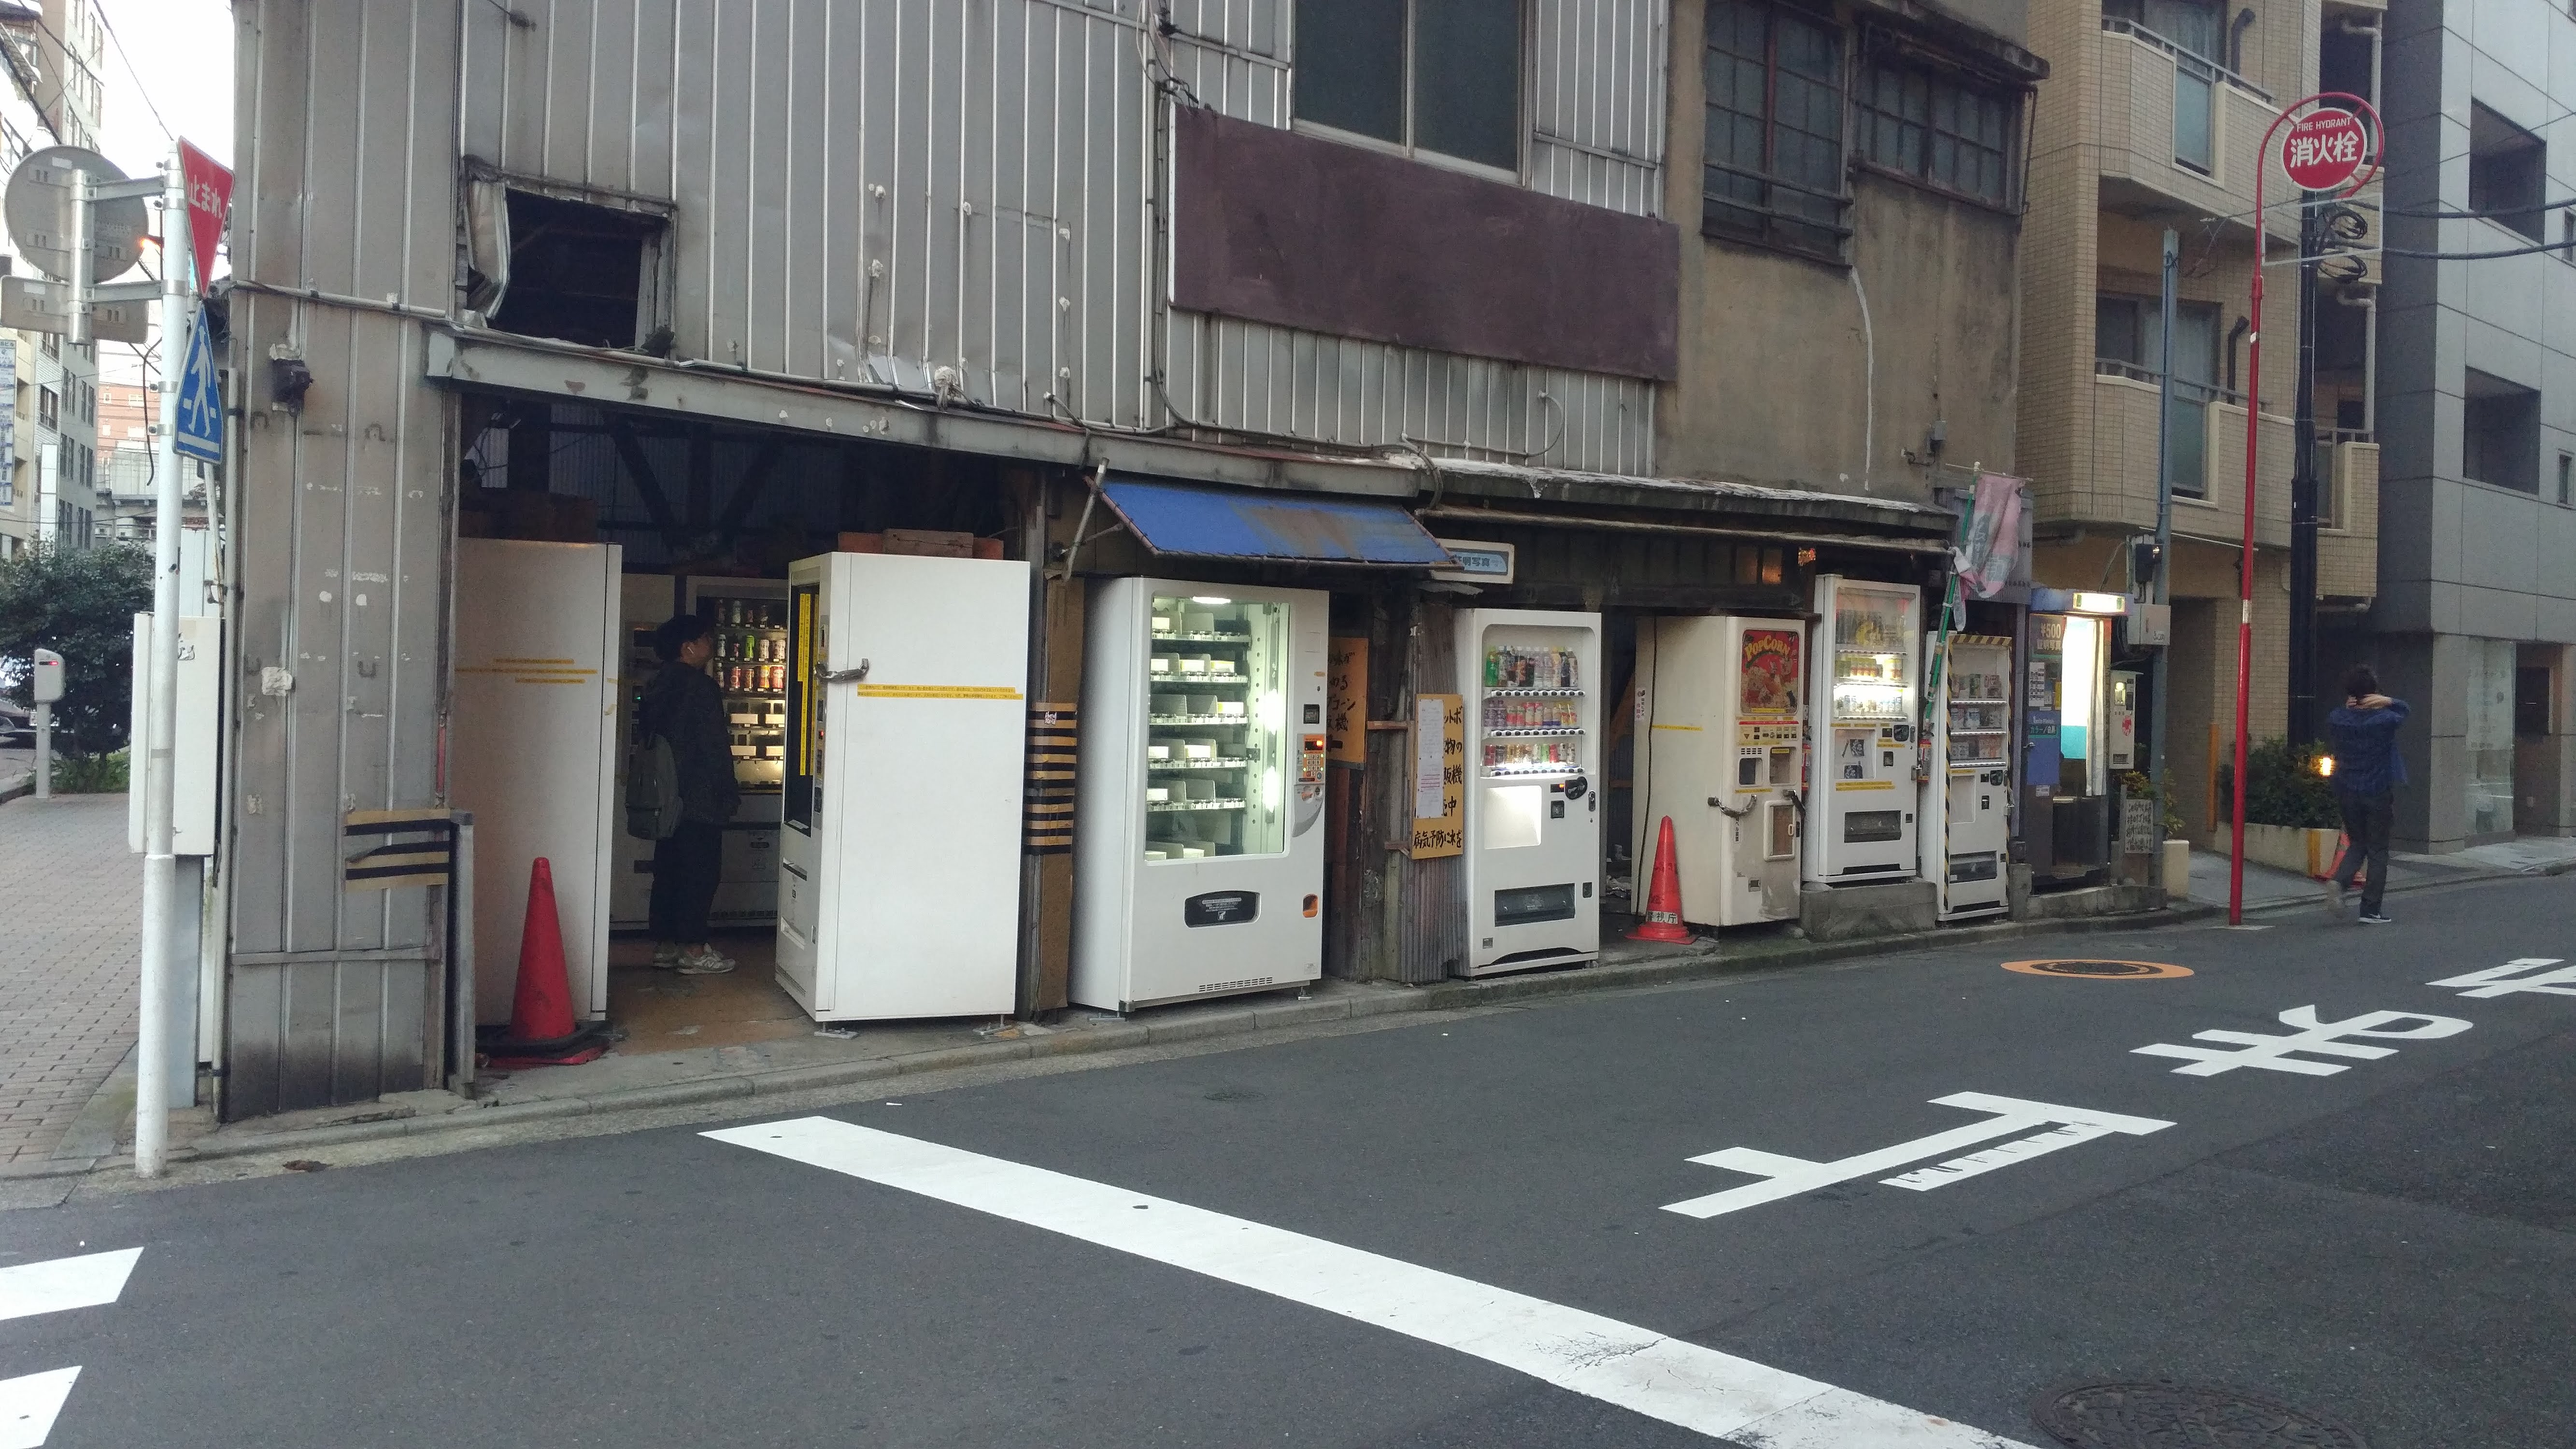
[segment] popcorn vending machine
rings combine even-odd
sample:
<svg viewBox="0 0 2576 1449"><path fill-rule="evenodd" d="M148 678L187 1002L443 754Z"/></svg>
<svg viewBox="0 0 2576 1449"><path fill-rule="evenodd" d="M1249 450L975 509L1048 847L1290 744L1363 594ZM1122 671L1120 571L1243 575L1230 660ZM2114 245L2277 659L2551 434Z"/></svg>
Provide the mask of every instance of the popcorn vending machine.
<svg viewBox="0 0 2576 1449"><path fill-rule="evenodd" d="M2012 787L2009 746L2013 736L2012 641L2008 636L1950 635L1946 663L1940 672L1941 707L1933 712L1935 773L1922 792L1923 808L1931 814L1924 832L1924 873L1939 884L1938 915L1943 921L1997 913L2006 909Z"/></svg>
<svg viewBox="0 0 2576 1449"><path fill-rule="evenodd" d="M1601 825L1597 749L1601 618L1593 613L1511 610L1461 610L1457 616L1457 655L1466 710L1466 758L1474 769L1465 792L1465 843L1469 938L1463 974L1472 976L1582 962L1598 955Z"/></svg>
<svg viewBox="0 0 2576 1449"><path fill-rule="evenodd" d="M1913 586L1858 582L1827 574L1815 580L1815 612L1819 621L1811 671L1816 736L1807 817L1807 880L1824 885L1872 884L1913 879L1917 871L1917 709L1920 591Z"/></svg>
<svg viewBox="0 0 2576 1449"><path fill-rule="evenodd" d="M1799 914L1799 793L1803 787L1806 626L1795 619L1708 616L1641 619L1636 670L1641 743L1633 776L1643 807L1635 816L1639 890L1653 878L1661 820L1672 819L1684 921L1722 927L1793 918Z"/></svg>
<svg viewBox="0 0 2576 1449"><path fill-rule="evenodd" d="M1321 977L1328 595L1320 592L1120 577L1095 583L1087 629L1076 825L1077 903L1070 997L1082 1005L1121 1011L1172 1001L1300 986Z"/></svg>

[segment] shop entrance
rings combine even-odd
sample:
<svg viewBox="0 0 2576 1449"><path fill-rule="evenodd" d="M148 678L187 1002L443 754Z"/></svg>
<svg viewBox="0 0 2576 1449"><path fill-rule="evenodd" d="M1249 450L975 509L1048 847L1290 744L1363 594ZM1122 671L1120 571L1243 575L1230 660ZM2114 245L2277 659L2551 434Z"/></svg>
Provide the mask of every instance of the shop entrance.
<svg viewBox="0 0 2576 1449"><path fill-rule="evenodd" d="M775 981L784 785L790 736L790 564L839 549L996 558L1017 548L1011 485L993 460L552 402L477 395L464 400L458 511L457 700L447 751L452 799L478 820L477 1014L486 1024L507 1020L532 857L546 856L556 886L577 1015L606 1018L619 1037L613 1053L746 1046L814 1035L816 1023ZM707 943L737 964L730 973L689 975L656 967L651 906L656 844L627 833L625 788L638 707L658 670L657 631L678 614L701 616L713 627L708 670L721 694L737 811L724 825ZM566 725L588 705L590 728Z"/></svg>

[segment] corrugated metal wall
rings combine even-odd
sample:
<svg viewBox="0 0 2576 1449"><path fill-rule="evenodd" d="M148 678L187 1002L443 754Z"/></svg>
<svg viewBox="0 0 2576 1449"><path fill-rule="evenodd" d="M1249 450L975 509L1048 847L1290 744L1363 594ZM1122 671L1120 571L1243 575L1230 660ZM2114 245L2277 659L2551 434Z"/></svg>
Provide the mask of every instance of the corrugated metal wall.
<svg viewBox="0 0 2576 1449"><path fill-rule="evenodd" d="M247 387L233 530L241 579L227 1116L364 1098L433 1081L437 984L422 958L438 946L423 891L346 895L339 879L347 810L437 805L455 404L422 381L427 323L392 309L278 298L257 286L309 289L445 313L455 306L459 155L575 185L674 201L679 353L816 379L861 378L873 354L959 365L978 400L1043 416L1060 407L1095 425L1159 428L1172 420L1151 377L1159 362L1178 410L1199 422L1355 444L1422 443L1436 452L1528 451L1556 439L1545 461L1589 469L1650 472L1654 389L1632 380L1521 367L1160 311L1150 199L1158 74L1167 71L1195 102L1275 126L1290 114L1293 0L1169 0L1174 34L1160 37L1151 0L270 0L236 0L239 158L232 255L238 278L233 363ZM1667 0L1529 0L1529 185L1641 215L1659 209ZM300 413L273 408L268 361L278 347L301 354L316 379ZM260 693L266 668L291 672L291 691Z"/></svg>
<svg viewBox="0 0 2576 1449"><path fill-rule="evenodd" d="M1166 69L1190 101L1273 126L1290 116L1293 0L1169 0L1172 36L1149 26L1156 0L523 0L524 28L492 4L466 6L463 149L508 171L675 201L680 265L674 331L681 354L803 376L861 378L871 354L960 366L977 401L1043 416L1059 406L1095 425L1156 428L1172 421L1150 378L1160 360L1173 410L1194 422L1367 446L1439 438L1470 452L1527 451L1561 435L1556 464L1642 472L1651 461L1653 388L1636 382L1344 341L1155 308L1153 210L1154 74ZM1659 208L1666 0L1530 0L1529 182L1542 191L1642 215ZM1168 324L1168 357L1151 344Z"/></svg>

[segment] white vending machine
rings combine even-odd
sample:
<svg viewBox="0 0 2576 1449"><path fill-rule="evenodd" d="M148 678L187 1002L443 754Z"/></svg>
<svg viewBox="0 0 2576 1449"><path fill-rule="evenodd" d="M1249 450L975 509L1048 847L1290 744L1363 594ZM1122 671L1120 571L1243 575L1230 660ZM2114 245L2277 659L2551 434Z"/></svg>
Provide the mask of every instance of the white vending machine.
<svg viewBox="0 0 2576 1449"><path fill-rule="evenodd" d="M1946 662L1931 658L1942 648L1937 638L1927 642L1927 663L1936 664L1942 707L1933 713L1935 773L1921 791L1925 820L1922 870L1939 885L1938 916L1945 921L2000 913L2006 909L2012 793L2011 741L2013 737L2012 641L2009 637L1955 634L1948 638Z"/></svg>
<svg viewBox="0 0 2576 1449"><path fill-rule="evenodd" d="M1636 671L1641 741L1633 773L1637 798L1635 854L1640 892L1654 876L1662 819L1674 824L1676 870L1685 922L1724 927L1793 918L1799 914L1799 815L1805 756L1806 626L1800 620L1728 616L1644 618L1639 624Z"/></svg>
<svg viewBox="0 0 2576 1449"><path fill-rule="evenodd" d="M456 545L454 680L447 745L449 801L475 815L475 1000L478 1025L507 1023L511 1013L534 859L549 861L573 1008L584 1019L598 1019L607 1013L611 840L623 827L614 789L619 655L619 546L461 538Z"/></svg>
<svg viewBox="0 0 2576 1449"><path fill-rule="evenodd" d="M786 601L785 715L777 961L778 983L817 1021L1005 1015L1015 1007L1030 574L1025 562L835 552L791 564Z"/></svg>
<svg viewBox="0 0 2576 1449"><path fill-rule="evenodd" d="M714 655L708 667L723 693L739 798L736 814L723 831L718 887L709 915L717 926L769 927L777 915L786 719L786 676L788 656L787 582L776 580L691 576L687 581L687 609L714 623Z"/></svg>
<svg viewBox="0 0 2576 1449"><path fill-rule="evenodd" d="M1816 636L1810 691L1815 722L1813 781L1808 794L1807 881L1826 885L1868 884L1913 879L1917 871L1917 727L1920 590L1912 586L1859 582L1821 574L1815 581Z"/></svg>
<svg viewBox="0 0 2576 1449"><path fill-rule="evenodd" d="M1580 962L1598 956L1598 881L1602 851L1598 756L1601 617L1593 613L1487 609L1457 614L1457 657L1466 717L1465 861L1469 938L1463 974L1475 976Z"/></svg>
<svg viewBox="0 0 2576 1449"><path fill-rule="evenodd" d="M1297 986L1321 976L1328 595L1321 592L1119 577L1094 583L1087 626L1076 830L1077 903L1070 994L1075 1003L1120 1012L1172 1001Z"/></svg>

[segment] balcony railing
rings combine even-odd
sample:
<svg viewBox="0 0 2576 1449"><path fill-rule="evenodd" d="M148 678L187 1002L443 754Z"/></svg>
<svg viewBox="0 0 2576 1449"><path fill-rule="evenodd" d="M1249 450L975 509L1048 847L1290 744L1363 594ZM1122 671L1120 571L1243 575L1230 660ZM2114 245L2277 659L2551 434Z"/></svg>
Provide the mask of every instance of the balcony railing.
<svg viewBox="0 0 2576 1449"><path fill-rule="evenodd" d="M2184 61L2234 85L2267 103L2275 103L2271 93L2242 75L2173 41L2135 21L2105 16L2101 23L2104 31L2126 35L2166 53L2179 61Z"/></svg>

